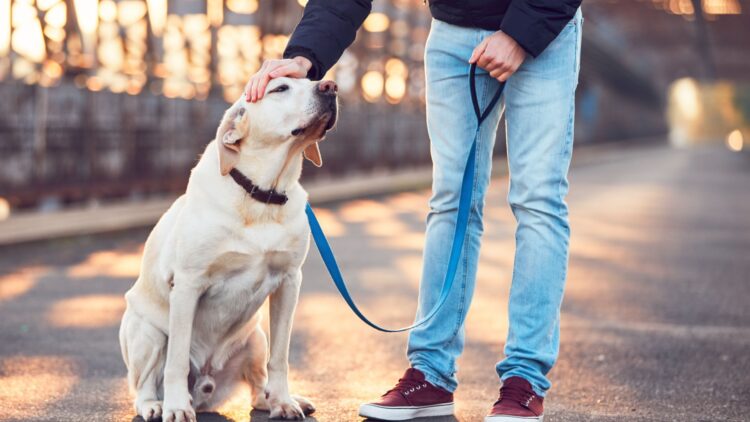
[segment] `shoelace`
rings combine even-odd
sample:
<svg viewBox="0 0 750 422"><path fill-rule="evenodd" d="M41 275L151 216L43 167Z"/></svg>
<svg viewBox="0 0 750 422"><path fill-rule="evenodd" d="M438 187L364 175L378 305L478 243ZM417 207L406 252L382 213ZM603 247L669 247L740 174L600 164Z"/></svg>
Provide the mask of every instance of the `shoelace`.
<svg viewBox="0 0 750 422"><path fill-rule="evenodd" d="M427 383L424 381L419 381L414 379L408 378L400 378L397 384L390 390L384 394L384 396L394 391L399 392L406 396L417 391L427 387Z"/></svg>
<svg viewBox="0 0 750 422"><path fill-rule="evenodd" d="M500 388L499 398L494 405L498 404L504 400L510 400L520 404L524 407L528 408L531 401L535 396L534 393L526 390L517 386L512 385L508 386L504 386Z"/></svg>

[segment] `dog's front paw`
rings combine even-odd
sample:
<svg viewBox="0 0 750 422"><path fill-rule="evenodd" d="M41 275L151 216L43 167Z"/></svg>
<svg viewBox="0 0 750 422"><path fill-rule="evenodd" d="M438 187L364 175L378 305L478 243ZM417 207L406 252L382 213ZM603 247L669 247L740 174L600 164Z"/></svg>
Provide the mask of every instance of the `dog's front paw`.
<svg viewBox="0 0 750 422"><path fill-rule="evenodd" d="M153 421L159 419L162 415L162 402L155 400L146 400L137 405L137 410L139 415L146 421Z"/></svg>
<svg viewBox="0 0 750 422"><path fill-rule="evenodd" d="M280 397L275 397L272 395L268 395L268 403L270 410L270 419L302 420L305 419L305 412L299 402L287 394Z"/></svg>
<svg viewBox="0 0 750 422"><path fill-rule="evenodd" d="M163 404L162 419L163 422L197 422L196 414L192 406L191 396L188 393L176 399L170 399L169 395L165 399Z"/></svg>
<svg viewBox="0 0 750 422"><path fill-rule="evenodd" d="M292 396L302 409L305 415L309 415L315 412L315 407L312 402L308 399L302 396L296 395L292 395Z"/></svg>

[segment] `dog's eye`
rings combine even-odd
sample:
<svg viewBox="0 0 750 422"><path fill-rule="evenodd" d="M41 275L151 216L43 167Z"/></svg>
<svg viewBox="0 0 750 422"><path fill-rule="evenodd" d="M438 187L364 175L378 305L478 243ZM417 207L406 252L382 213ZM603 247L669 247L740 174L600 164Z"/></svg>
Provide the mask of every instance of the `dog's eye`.
<svg viewBox="0 0 750 422"><path fill-rule="evenodd" d="M269 91L269 93L277 93L287 91L289 88L289 86L285 84L284 84L272 89L274 90Z"/></svg>

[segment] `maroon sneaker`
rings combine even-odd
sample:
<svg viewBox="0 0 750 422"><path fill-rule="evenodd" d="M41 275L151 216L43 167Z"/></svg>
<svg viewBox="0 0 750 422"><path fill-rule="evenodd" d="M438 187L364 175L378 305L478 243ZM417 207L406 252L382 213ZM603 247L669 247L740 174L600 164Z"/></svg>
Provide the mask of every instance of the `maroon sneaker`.
<svg viewBox="0 0 750 422"><path fill-rule="evenodd" d="M454 411L453 394L426 381L423 373L415 368L409 368L398 382L395 387L387 392L377 401L360 405L359 415L363 417L389 421L395 421L406 420L421 417L431 417L452 415Z"/></svg>
<svg viewBox="0 0 750 422"><path fill-rule="evenodd" d="M503 382L498 399L493 406L489 415L485 418L485 422L542 422L543 418L543 397L538 396L533 390L529 382L520 377L510 377Z"/></svg>

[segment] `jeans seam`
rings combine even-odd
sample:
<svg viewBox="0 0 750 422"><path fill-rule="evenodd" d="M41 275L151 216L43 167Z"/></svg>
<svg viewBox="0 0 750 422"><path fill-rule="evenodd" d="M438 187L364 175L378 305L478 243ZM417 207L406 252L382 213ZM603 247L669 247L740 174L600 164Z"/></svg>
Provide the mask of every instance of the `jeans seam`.
<svg viewBox="0 0 750 422"><path fill-rule="evenodd" d="M474 173L474 181L472 187L472 199L470 203L469 216L467 220L467 230L464 236L464 243L461 252L463 256L463 267L460 299L460 303L455 326L451 335L450 340L445 343L444 347L450 346L456 339L461 326L461 318L465 308L466 286L468 275L468 254L466 251L468 238L470 237L470 229L473 213L472 211L477 200L476 195L478 183L478 178L477 169L479 165L479 155L478 153L481 140L481 125L478 124L472 142L476 142L475 156L477 157L473 171ZM486 102L489 88L489 84L485 83L482 90L482 101Z"/></svg>
<svg viewBox="0 0 750 422"><path fill-rule="evenodd" d="M574 119L574 112L576 87L573 87L572 98L569 106L569 110L567 126L565 134L566 138L562 144L562 147L559 155L562 157L566 155L572 155L572 149L570 144L573 142L573 134L572 130ZM564 200L562 193L562 184L566 177L567 170L566 172L560 172L560 179L558 183L558 190L557 195L559 199L557 214L560 215L562 211ZM580 47L577 40L575 44L574 65L574 78L578 78L577 72L575 69L577 65ZM576 38L578 38L578 29L576 29Z"/></svg>

